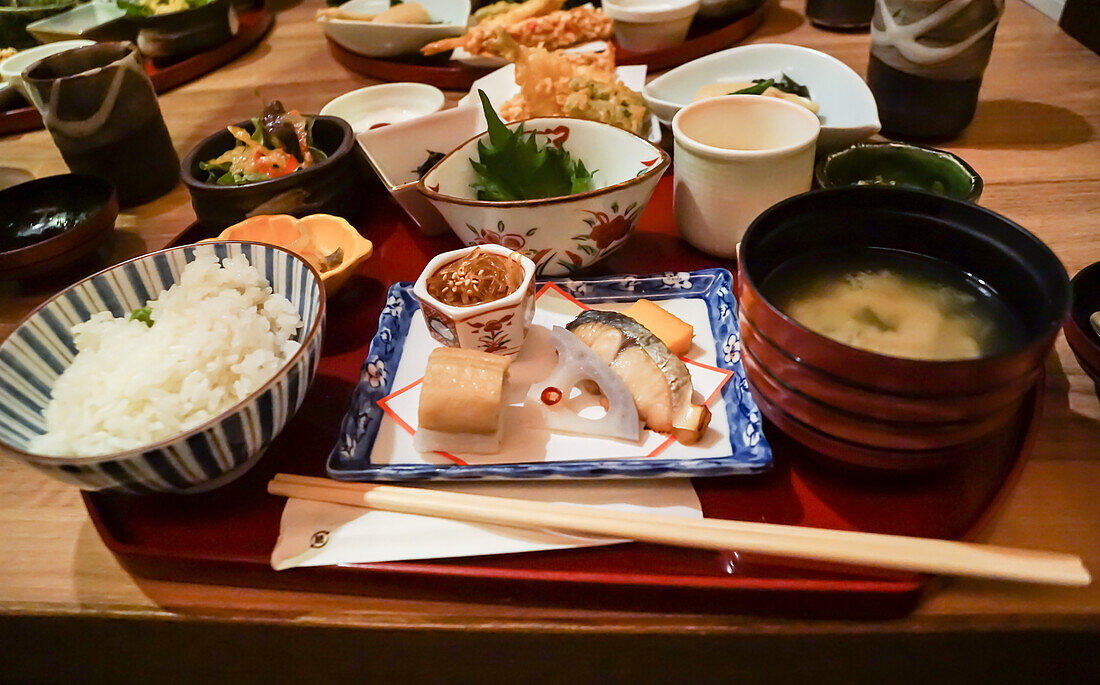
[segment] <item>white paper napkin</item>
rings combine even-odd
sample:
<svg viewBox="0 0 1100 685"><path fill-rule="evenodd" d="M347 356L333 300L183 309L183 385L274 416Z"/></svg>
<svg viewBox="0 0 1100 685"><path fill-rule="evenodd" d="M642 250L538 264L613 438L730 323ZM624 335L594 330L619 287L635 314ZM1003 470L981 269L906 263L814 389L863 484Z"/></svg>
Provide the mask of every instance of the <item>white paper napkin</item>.
<svg viewBox="0 0 1100 685"><path fill-rule="evenodd" d="M299 567L501 554L614 544L622 540L582 537L548 531L525 530L501 526L471 523L289 498L280 525L280 533L271 557L271 565L276 571ZM434 483L415 486L456 492L539 501L578 504L625 511L645 512L698 519L702 518L700 502L688 479L635 480Z"/></svg>

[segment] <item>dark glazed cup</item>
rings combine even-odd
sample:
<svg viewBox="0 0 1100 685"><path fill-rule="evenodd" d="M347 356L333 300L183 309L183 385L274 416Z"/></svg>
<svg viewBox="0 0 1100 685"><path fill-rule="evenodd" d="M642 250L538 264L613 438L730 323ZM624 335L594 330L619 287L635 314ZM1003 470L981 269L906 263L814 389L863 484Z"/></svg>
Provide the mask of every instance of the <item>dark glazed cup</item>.
<svg viewBox="0 0 1100 685"><path fill-rule="evenodd" d="M326 159L314 165L274 179L241 185L223 185L207 182L207 173L199 168L199 163L218 157L235 145L236 139L224 128L201 142L187 154L182 163L181 177L191 194L192 204L199 221L207 227L219 231L252 216L262 214L288 214L298 217L319 213L340 216L354 223L357 219L362 200L359 190L361 179L354 133L347 122L336 117L306 115L313 120L312 131L315 146L327 154ZM252 121L241 121L234 125L252 132Z"/></svg>
<svg viewBox="0 0 1100 685"><path fill-rule="evenodd" d="M116 186L120 206L125 207L145 203L167 193L178 182L179 162L160 111L156 95L135 46L128 42L97 44L52 55L29 66L22 74L32 98L71 172L103 176Z"/></svg>

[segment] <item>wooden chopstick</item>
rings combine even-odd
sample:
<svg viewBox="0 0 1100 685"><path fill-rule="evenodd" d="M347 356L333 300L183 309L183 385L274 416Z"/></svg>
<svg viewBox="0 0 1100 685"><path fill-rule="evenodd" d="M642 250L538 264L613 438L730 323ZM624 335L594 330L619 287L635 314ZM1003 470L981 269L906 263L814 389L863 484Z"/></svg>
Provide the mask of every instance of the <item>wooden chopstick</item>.
<svg viewBox="0 0 1100 685"><path fill-rule="evenodd" d="M774 524L710 519L696 520L645 513L614 511L590 506L536 502L403 486L346 482L289 474L277 474L267 487L271 494L389 511L532 529L544 529L684 547L743 552L879 568L1070 586L1087 586L1092 580L1081 559L1074 555L953 541Z"/></svg>

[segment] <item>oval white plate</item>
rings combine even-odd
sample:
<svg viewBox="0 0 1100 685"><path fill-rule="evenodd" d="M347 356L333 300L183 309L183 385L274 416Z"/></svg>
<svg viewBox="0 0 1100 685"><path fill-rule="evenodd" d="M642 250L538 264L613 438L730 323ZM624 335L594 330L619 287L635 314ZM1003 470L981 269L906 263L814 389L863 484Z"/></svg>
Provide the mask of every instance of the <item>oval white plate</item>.
<svg viewBox="0 0 1100 685"><path fill-rule="evenodd" d="M700 87L713 83L750 81L755 78L779 78L783 74L808 87L812 101L818 103L821 131L818 142L818 151L828 151L844 148L877 133L880 128L876 104L870 90L859 75L846 65L830 55L804 47L782 44L756 44L731 48L687 63L668 72L647 84L643 91L647 104L666 126L681 108L691 103Z"/></svg>
<svg viewBox="0 0 1100 685"><path fill-rule="evenodd" d="M349 51L369 57L388 57L414 53L428 43L444 38L463 35L466 31L470 5L470 0L418 0L433 19L441 22L434 24L379 24L363 21L332 19L324 17L316 19L328 37ZM344 11L366 14L378 14L389 7L389 0L351 0L339 6Z"/></svg>
<svg viewBox="0 0 1100 685"><path fill-rule="evenodd" d="M500 106L520 90L515 81L513 64L508 64L473 82L470 92L460 100L458 104L480 107L480 102L476 92L480 89L484 91L495 108L499 111ZM629 65L616 68L616 74L622 83L633 90L641 91L645 82L647 67L643 65ZM660 145L662 138L660 123L656 114L651 111L649 118L649 129L645 138L650 142Z"/></svg>

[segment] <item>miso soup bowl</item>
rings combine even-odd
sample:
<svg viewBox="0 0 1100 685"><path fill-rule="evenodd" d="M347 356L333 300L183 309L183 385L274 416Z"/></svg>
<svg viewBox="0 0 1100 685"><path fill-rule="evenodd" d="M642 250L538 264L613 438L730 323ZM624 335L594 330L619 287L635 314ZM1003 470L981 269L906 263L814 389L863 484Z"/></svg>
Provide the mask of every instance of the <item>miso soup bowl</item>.
<svg viewBox="0 0 1100 685"><path fill-rule="evenodd" d="M941 466L964 456L977 444L1016 421L1024 399L1042 377L1044 361L1069 310L1069 279L1060 261L1039 239L1008 219L970 203L915 190L874 187L846 187L816 191L785 200L764 212L751 224L741 245L739 288L742 358L754 396L765 416L796 439L826 457L850 465L877 470L917 470ZM858 349L817 334L782 313L761 291L761 283L785 262L820 250L882 248L933 257L988 285L1023 326L1023 341L1001 354L963 360L930 361L890 356Z"/></svg>
<svg viewBox="0 0 1100 685"><path fill-rule="evenodd" d="M488 133L472 137L441 160L418 183L417 188L438 211L465 245L496 244L520 252L536 263L536 276L557 276L571 274L595 264L622 246L629 239L659 180L670 164L670 156L656 145L636 135L604 123L561 117L546 117L509 124L510 129L522 124L525 131L536 131L538 145L561 146L595 175L592 191L557 197L517 201L479 200L472 185L477 178L470 161L478 159L477 145Z"/></svg>

